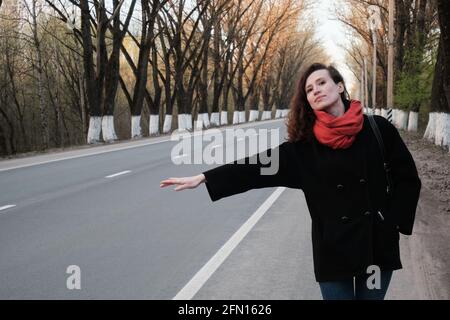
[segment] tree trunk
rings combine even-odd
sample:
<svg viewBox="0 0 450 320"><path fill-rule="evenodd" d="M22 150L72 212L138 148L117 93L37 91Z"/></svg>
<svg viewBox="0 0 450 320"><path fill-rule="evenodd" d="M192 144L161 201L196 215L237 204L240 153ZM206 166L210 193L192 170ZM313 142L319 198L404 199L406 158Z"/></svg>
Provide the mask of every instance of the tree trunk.
<svg viewBox="0 0 450 320"><path fill-rule="evenodd" d="M439 18L439 22L441 33L441 39L440 44L441 48L442 60L442 79L443 93L445 97L445 109L442 111L450 112L450 1L442 0L437 0L438 14Z"/></svg>
<svg viewBox="0 0 450 320"><path fill-rule="evenodd" d="M136 85L135 83L131 108L132 122L132 132L131 137L132 139L142 137L142 134L140 124L140 118L143 106L147 83L147 71L152 41L153 41L153 22L148 1L143 0L141 1L142 11L142 31L136 77ZM153 5L157 5L157 1L153 1Z"/></svg>
<svg viewBox="0 0 450 320"><path fill-rule="evenodd" d="M7 115L2 109L0 105L0 115L2 115L6 122L8 126L9 130L9 148L6 147L6 133L3 131L2 135L5 143L5 150L8 154L10 153L14 154L16 153L15 136L15 131L13 123L11 121Z"/></svg>
<svg viewBox="0 0 450 320"><path fill-rule="evenodd" d="M101 93L102 91L97 82L97 75L94 68L93 59L93 48L91 30L89 0L80 0L81 18L81 28L83 47L83 59L84 71L85 85L87 96L87 106L89 113L89 124L87 138L87 144L96 143L100 142L101 126L101 115L100 101L102 97ZM99 56L101 52L100 48L98 46L97 56ZM97 37L101 36L97 31ZM96 29L101 32L101 29Z"/></svg>
<svg viewBox="0 0 450 320"><path fill-rule="evenodd" d="M48 114L45 96L44 91L44 82L43 60L40 40L38 36L37 14L36 7L36 0L33 0L31 4L32 6L32 24L33 42L36 52L37 64L36 68L37 76L37 91L40 114L41 125L41 129L42 149L48 149L49 145L49 135L48 118Z"/></svg>
<svg viewBox="0 0 450 320"><path fill-rule="evenodd" d="M149 135L156 135L160 133L159 124L159 117L160 111L162 112L161 104L162 90L159 81L159 77L158 60L157 53L156 42L153 42L152 47L152 66L153 70L152 75L153 80L154 96L153 103L149 105L150 116L149 127ZM171 98L169 94L168 100L170 104ZM169 79L170 82L170 76Z"/></svg>
<svg viewBox="0 0 450 320"><path fill-rule="evenodd" d="M5 132L2 126L0 126L0 156L10 154L11 152L7 147L6 141L6 137Z"/></svg>
<svg viewBox="0 0 450 320"><path fill-rule="evenodd" d="M409 20L409 13L405 6L404 0L396 0L395 3L396 9L395 11L396 15L395 24L395 49L396 47L395 56L395 70L396 70L394 83L398 78L401 73L403 68L404 46L404 40L406 31L406 27Z"/></svg>
<svg viewBox="0 0 450 320"><path fill-rule="evenodd" d="M219 109L219 104L220 96L223 84L223 82L221 87L220 56L220 46L221 32L220 21L217 15L214 23L213 46L213 51L212 51L214 67L213 74L213 84L214 82L213 91L212 108L211 121L212 126L220 126L220 120L218 115Z"/></svg>
<svg viewBox="0 0 450 320"><path fill-rule="evenodd" d="M208 108L208 51L209 46L207 44L203 52L202 63L202 68L201 77L199 82L199 86L198 90L199 94L199 109L197 119L197 129L207 128L209 127ZM203 24L205 29L204 36L204 41L209 43L210 39L210 32L211 34L209 23L203 19Z"/></svg>
<svg viewBox="0 0 450 320"><path fill-rule="evenodd" d="M437 0L438 15L440 28L440 36L437 59L435 67L435 72L433 81L431 103L431 111L427 127L423 137L435 142L436 145L450 147L450 51L450 19L450 2L442 0Z"/></svg>

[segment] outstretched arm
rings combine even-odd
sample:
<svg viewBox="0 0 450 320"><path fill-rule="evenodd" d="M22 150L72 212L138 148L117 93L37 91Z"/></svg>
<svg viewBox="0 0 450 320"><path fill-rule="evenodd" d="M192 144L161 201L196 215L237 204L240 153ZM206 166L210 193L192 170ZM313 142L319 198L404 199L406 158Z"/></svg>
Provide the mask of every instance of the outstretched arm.
<svg viewBox="0 0 450 320"><path fill-rule="evenodd" d="M269 187L282 186L294 188L301 188L301 165L299 160L296 156L292 143L284 142L279 146L243 159L237 160L231 163L220 166L204 172L203 173L206 179L205 183L209 194L212 201L216 201L222 198L241 193L254 189Z"/></svg>
<svg viewBox="0 0 450 320"><path fill-rule="evenodd" d="M171 185L177 185L175 191L195 188L205 181L208 192L212 201L216 201L222 198L247 191L251 189L279 186L284 186L294 188L301 188L301 176L300 178L301 165L290 143L285 142L277 147L246 158L235 161L206 171L201 174L189 177L171 178L161 181L160 187L165 187Z"/></svg>
<svg viewBox="0 0 450 320"><path fill-rule="evenodd" d="M186 189L193 189L197 187L202 183L205 182L205 178L204 174L199 174L199 175L187 177L180 177L178 178L172 177L168 179L164 180L160 182L160 187L163 188L172 185L176 185L175 189L173 190L178 191L180 191Z"/></svg>

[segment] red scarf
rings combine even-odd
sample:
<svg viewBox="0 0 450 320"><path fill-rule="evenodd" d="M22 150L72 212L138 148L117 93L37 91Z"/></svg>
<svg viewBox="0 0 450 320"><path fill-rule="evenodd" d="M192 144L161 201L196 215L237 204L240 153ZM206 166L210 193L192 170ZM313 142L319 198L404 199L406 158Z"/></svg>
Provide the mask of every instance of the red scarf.
<svg viewBox="0 0 450 320"><path fill-rule="evenodd" d="M340 117L336 117L324 111L319 111L313 110L316 116L316 120L313 129L316 138L319 142L332 148L333 149L345 149L351 146L356 138L356 135L359 133L363 126L363 115L360 101L355 100L351 100L349 109Z"/></svg>

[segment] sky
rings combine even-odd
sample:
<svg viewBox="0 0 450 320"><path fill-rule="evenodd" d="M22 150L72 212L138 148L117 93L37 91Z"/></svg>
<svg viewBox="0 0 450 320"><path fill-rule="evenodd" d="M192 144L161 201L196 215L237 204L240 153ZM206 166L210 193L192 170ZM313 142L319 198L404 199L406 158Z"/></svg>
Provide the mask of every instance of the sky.
<svg viewBox="0 0 450 320"><path fill-rule="evenodd" d="M346 29L343 24L344 23L339 22L333 12L334 6L336 2L339 6L343 6L342 0L314 0L313 15L317 20L317 24L315 37L320 41L326 49L328 54L332 59L332 61L343 76L350 94L353 98L354 93L350 92L351 88L355 86L356 80L352 72L349 70L345 61L345 51L338 45L348 45L349 41L346 35Z"/></svg>

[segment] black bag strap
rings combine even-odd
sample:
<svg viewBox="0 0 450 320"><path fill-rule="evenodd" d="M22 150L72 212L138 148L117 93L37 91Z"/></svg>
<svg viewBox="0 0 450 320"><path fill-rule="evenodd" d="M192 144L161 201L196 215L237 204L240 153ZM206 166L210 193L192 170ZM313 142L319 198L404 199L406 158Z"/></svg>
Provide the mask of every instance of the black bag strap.
<svg viewBox="0 0 450 320"><path fill-rule="evenodd" d="M387 185L387 194L390 195L392 191L392 185L391 172L390 174L391 169L389 164L386 159L386 151L380 131L373 116L374 115L368 115L369 122L376 138L378 143L382 158L383 162L384 170L385 170Z"/></svg>

